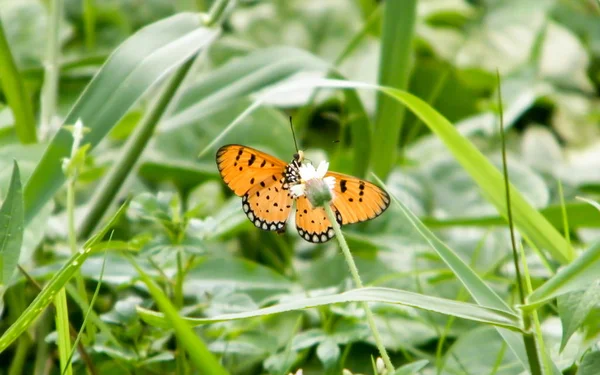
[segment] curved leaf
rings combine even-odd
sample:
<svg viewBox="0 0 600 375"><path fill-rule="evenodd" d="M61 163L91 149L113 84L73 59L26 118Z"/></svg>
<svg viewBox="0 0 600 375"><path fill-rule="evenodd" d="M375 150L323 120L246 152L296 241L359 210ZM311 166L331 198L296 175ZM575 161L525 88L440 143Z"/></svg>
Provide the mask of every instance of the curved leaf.
<svg viewBox="0 0 600 375"><path fill-rule="evenodd" d="M517 331L521 329L519 317L511 313L467 303L429 296L391 288L368 287L332 295L304 298L248 312L221 315L209 318L186 318L185 320L192 325L196 325L256 317L339 303L354 302L373 302L399 304L423 309L507 328ZM170 323L160 314L138 306L137 310L141 317L150 324L162 327L169 327Z"/></svg>
<svg viewBox="0 0 600 375"><path fill-rule="evenodd" d="M90 144L93 149L139 98L164 77L186 61L214 39L218 34L219 30L202 27L200 14L182 13L157 22L142 29L125 41L110 57L87 87L66 117L64 124L74 124L79 118L90 131L85 136L81 144ZM25 187L25 219L27 223L55 193L66 179L61 169L62 159L69 156L73 138L67 130L61 128L54 137Z"/></svg>

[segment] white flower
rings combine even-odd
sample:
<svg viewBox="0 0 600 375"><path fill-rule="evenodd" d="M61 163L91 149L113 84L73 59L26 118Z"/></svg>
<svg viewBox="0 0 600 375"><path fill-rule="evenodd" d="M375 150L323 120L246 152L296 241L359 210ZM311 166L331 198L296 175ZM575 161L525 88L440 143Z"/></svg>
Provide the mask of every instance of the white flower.
<svg viewBox="0 0 600 375"><path fill-rule="evenodd" d="M298 369L296 373L295 374L293 373L289 373L289 375L303 375L303 371L302 369Z"/></svg>
<svg viewBox="0 0 600 375"><path fill-rule="evenodd" d="M325 176L329 167L329 163L323 160L316 169L312 164L308 163L304 164L299 167L300 183L292 186L290 191L295 198L305 195L310 199L312 206L318 206L323 204L323 201L331 201L334 195L335 177L331 176Z"/></svg>

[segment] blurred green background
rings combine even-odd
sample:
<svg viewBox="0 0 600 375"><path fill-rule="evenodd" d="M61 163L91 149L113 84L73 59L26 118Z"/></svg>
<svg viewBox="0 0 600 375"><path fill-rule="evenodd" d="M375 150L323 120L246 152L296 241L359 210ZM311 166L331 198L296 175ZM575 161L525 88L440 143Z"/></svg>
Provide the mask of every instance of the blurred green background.
<svg viewBox="0 0 600 375"><path fill-rule="evenodd" d="M42 287L69 258L69 196L66 181L73 181L75 223L81 245L126 198L132 203L111 232L102 283L91 318L99 331L82 341L95 370L77 352L73 358L74 373L121 374L201 374L183 353L179 334L143 322L135 306L159 310L135 268L118 250L129 251L184 315L211 317L353 289L347 266L335 240L319 246L302 241L291 224L283 236L258 230L245 218L239 197L232 196L218 175L213 153L225 143L242 143L289 161L295 150L287 118L291 115L300 145L311 161L329 160L333 170L372 180L372 171L385 182L390 194L405 204L509 306L520 303L506 216L490 196L494 191L503 197L504 186L483 183L460 160L461 147L447 143L428 123L394 99L372 89L337 90L328 78L388 86L408 91L437 110L500 171L502 166L498 96L501 92L509 179L530 206L541 212L575 256L562 259L534 238L521 237L533 290L590 247L600 234L600 211L577 196L597 202L600 191L600 4L593 0L316 0L224 1L222 10L209 0L0 0L0 94L0 198L6 198L14 160L18 161L24 190L24 228L22 245L10 254ZM375 373L371 361L379 355L359 304L348 303L199 326L195 330L226 370L233 374L287 374L302 369L305 374ZM519 374L529 370L492 326L397 304L371 304L384 342L396 367L409 364L401 374ZM375 221L343 228L365 284L393 288L451 300L479 303L397 204L392 204L387 212ZM582 283L570 293L539 308L539 330L551 373L599 374L600 290L595 282ZM0 354L0 374L60 374L52 309L48 310L11 346ZM4 300L0 331L6 331L40 291L17 272L1 285ZM78 302L74 284L68 294L69 320L78 332L101 274L104 251L81 263L81 278L89 300ZM90 129L81 143L90 145L75 174L65 176L60 163L71 154L72 134L62 125L73 125L78 118Z"/></svg>

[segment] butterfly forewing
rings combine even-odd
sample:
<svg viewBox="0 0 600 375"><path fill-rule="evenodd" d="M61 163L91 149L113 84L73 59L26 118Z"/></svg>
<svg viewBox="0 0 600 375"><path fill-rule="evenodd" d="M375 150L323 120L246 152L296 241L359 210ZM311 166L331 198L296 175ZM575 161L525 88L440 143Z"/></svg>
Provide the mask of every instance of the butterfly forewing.
<svg viewBox="0 0 600 375"><path fill-rule="evenodd" d="M313 208L307 198L301 195L296 201L296 214L295 219L298 232L302 238L310 242L317 243L322 243L327 241L334 236L334 231L326 215L325 210L321 207ZM339 220L341 217L337 214Z"/></svg>
<svg viewBox="0 0 600 375"><path fill-rule="evenodd" d="M386 210L390 203L389 195L383 190L370 182L359 179L355 177L334 172L330 172L325 175L335 177L336 181L334 191L334 195L333 205L341 218L342 225L365 221L377 217Z"/></svg>
<svg viewBox="0 0 600 375"><path fill-rule="evenodd" d="M282 174L287 164L279 159L255 149L249 147L238 145L228 145L220 148L217 153L216 158L218 167L221 175L225 183L233 190L236 195L241 196L245 195L249 190L264 181L270 179L277 174Z"/></svg>

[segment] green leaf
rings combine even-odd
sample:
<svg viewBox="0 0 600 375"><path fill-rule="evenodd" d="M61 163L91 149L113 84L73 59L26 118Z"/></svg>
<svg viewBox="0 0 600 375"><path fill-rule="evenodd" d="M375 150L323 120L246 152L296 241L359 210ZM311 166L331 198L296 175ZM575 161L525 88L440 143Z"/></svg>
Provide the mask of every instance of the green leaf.
<svg viewBox="0 0 600 375"><path fill-rule="evenodd" d="M329 338L321 342L317 347L316 352L317 356L324 366L326 370L332 368L337 364L340 356L340 349L336 342L333 339Z"/></svg>
<svg viewBox="0 0 600 375"><path fill-rule="evenodd" d="M392 375L411 375L419 373L419 371L425 367L429 362L428 360L419 360L408 364L406 364L396 369L395 373Z"/></svg>
<svg viewBox="0 0 600 375"><path fill-rule="evenodd" d="M142 29L125 41L110 57L87 87L64 120L64 124L73 124L80 119L85 127L91 130L82 140L82 144L89 143L92 150L125 114L150 88L212 41L218 34L218 30L202 27L200 14L182 13L157 22ZM70 154L73 139L69 131L61 127L49 145L42 158L25 187L25 219L28 223L41 208L56 192L65 181L65 177L61 169L61 160Z"/></svg>
<svg viewBox="0 0 600 375"><path fill-rule="evenodd" d="M507 214L503 177L499 170L467 139L463 137L451 123L425 102L409 93L386 87L380 87L379 89L403 103L436 134L466 171L475 181L488 201L494 205L504 218ZM522 235L532 241L540 247L549 251L555 259L564 264L574 257L566 241L561 235L521 194L514 186L510 183L510 193L515 225Z"/></svg>
<svg viewBox="0 0 600 375"><path fill-rule="evenodd" d="M19 169L16 160L14 161L12 175L7 194L0 209L0 284L5 285L9 283L18 264L23 239L24 227L23 197Z"/></svg>
<svg viewBox="0 0 600 375"><path fill-rule="evenodd" d="M560 351L563 351L569 339L573 334L581 325L594 307L600 303L600 279L593 283L584 291L574 291L558 297L558 311L561 321L563 329L563 333L561 341Z"/></svg>
<svg viewBox="0 0 600 375"><path fill-rule="evenodd" d="M570 264L559 270L556 274L535 290L527 299L527 304L521 307L524 309L530 310L535 308L553 298L572 291L585 289L593 282L600 279L600 241L585 251Z"/></svg>
<svg viewBox="0 0 600 375"><path fill-rule="evenodd" d="M591 204L576 202L569 202L565 204L566 213L569 221L569 228L595 228L600 227L600 215L587 199L585 201ZM492 226L506 226L506 222L501 216L483 216L481 217L453 217L440 219L428 217L422 218L423 223L429 227L477 226L485 227ZM551 205L540 210L540 212L556 229L563 229L564 224L561 205ZM597 208L600 210L600 204ZM598 203L591 201L595 204Z"/></svg>
<svg viewBox="0 0 600 375"><path fill-rule="evenodd" d="M354 302L373 302L399 304L423 309L507 328L517 331L521 330L519 317L512 313L467 303L423 295L397 289L368 287L352 290L344 293L331 295L296 299L292 302L283 303L253 311L215 316L210 318L184 318L189 324L196 325L235 320L268 315L339 303ZM149 324L162 327L168 327L169 323L161 314L143 308L138 306L138 313Z"/></svg>
<svg viewBox="0 0 600 375"><path fill-rule="evenodd" d="M35 143L37 139L35 123L35 118L29 94L25 88L25 83L17 67L7 40L5 36L2 20L0 17L0 77L3 77L0 81L6 99L12 110L15 120L15 129L21 143Z"/></svg>
<svg viewBox="0 0 600 375"><path fill-rule="evenodd" d="M600 351L595 351L593 352L589 352L584 356L580 366L577 372L577 375L596 375L600 366Z"/></svg>
<svg viewBox="0 0 600 375"><path fill-rule="evenodd" d="M379 77L378 81L381 86L394 87L403 90L407 89L411 70L414 32L417 15L417 0L406 0L404 1L390 1L385 3L383 14L383 23L379 69ZM402 124L404 119L405 109L402 103L387 95L382 90L377 97L377 109L371 160L372 166L375 173L383 177L388 175L395 163L398 140L402 132Z"/></svg>
<svg viewBox="0 0 600 375"><path fill-rule="evenodd" d="M102 229L102 230L83 246L81 250L72 256L64 265L51 279L31 303L19 317L3 334L0 338L0 354L28 328L43 311L53 300L56 295L79 269L84 262L92 252L92 246L96 243L120 220L122 215L126 212L128 201L119 208L119 209Z"/></svg>
<svg viewBox="0 0 600 375"><path fill-rule="evenodd" d="M178 340L186 350L191 360L201 373L208 374L224 375L228 373L214 356L208 349L206 345L200 338L180 316L176 309L155 282L135 263L133 257L128 257L140 275L141 280L144 282L157 305L164 312L167 317L168 327L173 328Z"/></svg>
<svg viewBox="0 0 600 375"><path fill-rule="evenodd" d="M458 339L446 353L445 368L443 373L468 374L485 374L508 375L518 374L523 372L523 368L517 357L510 351L506 349L506 344L496 332L488 327L478 327L463 334Z"/></svg>

